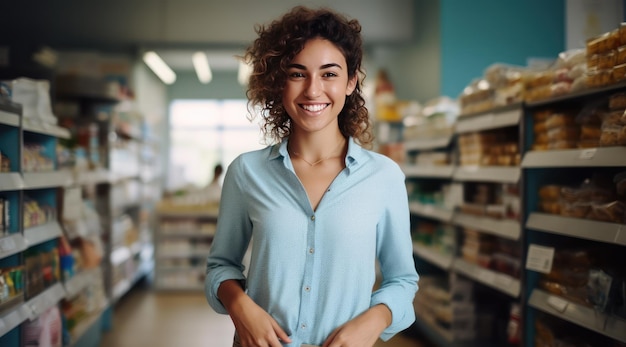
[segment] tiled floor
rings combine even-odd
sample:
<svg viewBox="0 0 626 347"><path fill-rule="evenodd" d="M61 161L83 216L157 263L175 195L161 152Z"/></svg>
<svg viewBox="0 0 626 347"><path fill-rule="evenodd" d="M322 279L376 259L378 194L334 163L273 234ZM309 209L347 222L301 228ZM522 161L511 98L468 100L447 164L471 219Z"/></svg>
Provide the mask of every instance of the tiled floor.
<svg viewBox="0 0 626 347"><path fill-rule="evenodd" d="M117 303L114 314L112 331L105 333L100 347L134 347L138 346L165 347L183 346L188 347L231 347L234 328L228 316L216 314L208 305L202 293L169 293L155 292L146 285L140 284ZM374 347L426 347L426 345L414 339L401 335L397 335L386 343L378 342Z"/></svg>

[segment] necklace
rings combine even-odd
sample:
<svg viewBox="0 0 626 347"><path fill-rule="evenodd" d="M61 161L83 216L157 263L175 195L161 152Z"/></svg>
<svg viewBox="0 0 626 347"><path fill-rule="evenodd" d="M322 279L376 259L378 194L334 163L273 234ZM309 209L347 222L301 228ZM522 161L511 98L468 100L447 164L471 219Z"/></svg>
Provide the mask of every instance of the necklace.
<svg viewBox="0 0 626 347"><path fill-rule="evenodd" d="M340 142L338 146L332 151L331 151L329 156L324 157L314 162L310 162L307 160L301 155L299 153L292 150L288 150L290 153L299 158L310 166L312 167L324 161L332 158L339 157L338 155L333 155L336 151L338 149L343 145L343 142Z"/></svg>

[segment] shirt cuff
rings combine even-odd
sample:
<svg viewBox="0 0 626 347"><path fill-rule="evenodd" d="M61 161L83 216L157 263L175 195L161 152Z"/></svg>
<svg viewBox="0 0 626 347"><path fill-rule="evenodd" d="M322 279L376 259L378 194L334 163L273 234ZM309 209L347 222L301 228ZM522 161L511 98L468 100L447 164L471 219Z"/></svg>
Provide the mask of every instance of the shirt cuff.
<svg viewBox="0 0 626 347"><path fill-rule="evenodd" d="M415 291L411 291L411 294L409 298L406 288L386 288L375 292L374 292L371 299L370 307L380 304L386 305L392 313L392 322L383 332L380 337L383 341L387 341L396 334L409 327L415 320L415 315L414 308L412 304Z"/></svg>
<svg viewBox="0 0 626 347"><path fill-rule="evenodd" d="M227 280L237 280L242 282L245 289L245 277L238 268L220 267L211 270L206 274L204 285L205 295L209 304L217 313L224 314L228 314L228 312L220 300L217 295L218 290L221 283Z"/></svg>

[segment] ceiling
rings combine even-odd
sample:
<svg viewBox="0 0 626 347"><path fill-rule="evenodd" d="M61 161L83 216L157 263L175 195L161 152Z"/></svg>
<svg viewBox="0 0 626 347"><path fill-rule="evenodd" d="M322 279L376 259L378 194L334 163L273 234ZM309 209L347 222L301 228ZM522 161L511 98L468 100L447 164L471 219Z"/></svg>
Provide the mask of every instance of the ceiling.
<svg viewBox="0 0 626 347"><path fill-rule="evenodd" d="M203 50L207 55L211 69L215 71L228 71L237 70L239 65L239 61L236 56L243 55L243 50L227 49L221 49L219 50ZM189 71L194 70L192 63L192 55L199 50L185 49L154 49L168 65L175 71Z"/></svg>

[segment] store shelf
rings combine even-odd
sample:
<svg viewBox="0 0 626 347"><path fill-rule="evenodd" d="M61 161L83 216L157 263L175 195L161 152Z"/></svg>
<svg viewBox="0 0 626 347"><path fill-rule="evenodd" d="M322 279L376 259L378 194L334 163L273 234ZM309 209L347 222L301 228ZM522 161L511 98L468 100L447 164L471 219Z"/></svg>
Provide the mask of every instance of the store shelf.
<svg viewBox="0 0 626 347"><path fill-rule="evenodd" d="M117 248L111 252L110 257L110 261L113 266L118 266L128 260L131 259L132 255L130 248L123 246L118 248Z"/></svg>
<svg viewBox="0 0 626 347"><path fill-rule="evenodd" d="M186 272L184 273L193 272L200 272L204 273L207 267L203 266L157 266L157 271L165 273L170 272Z"/></svg>
<svg viewBox="0 0 626 347"><path fill-rule="evenodd" d="M200 250L179 251L173 252L175 251L161 251L157 256L158 259L162 259L183 258L199 258L208 256L210 249L202 249Z"/></svg>
<svg viewBox="0 0 626 347"><path fill-rule="evenodd" d="M2 111L8 113L17 115L21 115L22 113L22 108L21 104L18 104L13 102L9 99L3 96L0 96L0 111Z"/></svg>
<svg viewBox="0 0 626 347"><path fill-rule="evenodd" d="M483 217L462 213L455 213L453 217L453 223L456 225L472 229L476 229L479 231L495 235L501 237L513 240L518 240L520 237L522 227L519 222L515 220L505 219L496 219L487 217Z"/></svg>
<svg viewBox="0 0 626 347"><path fill-rule="evenodd" d="M517 279L505 274L493 271L468 262L462 259L458 258L453 262L453 267L455 271L483 284L516 298L520 295L521 287L521 282Z"/></svg>
<svg viewBox="0 0 626 347"><path fill-rule="evenodd" d="M27 248L26 241L21 233L14 233L0 238L0 259L10 256L17 253L21 252Z"/></svg>
<svg viewBox="0 0 626 347"><path fill-rule="evenodd" d="M61 236L63 232L58 222L54 221L45 224L30 228L24 230L24 236L27 247L31 247L38 244L55 239Z"/></svg>
<svg viewBox="0 0 626 347"><path fill-rule="evenodd" d="M30 318L30 313L27 307L22 303L19 302L11 308L0 317L0 337L4 336L4 335L12 330L21 324L25 321Z"/></svg>
<svg viewBox="0 0 626 347"><path fill-rule="evenodd" d="M73 185L93 185L98 184L107 183L111 181L111 175L109 171L104 169L89 171L76 172L74 180L70 183Z"/></svg>
<svg viewBox="0 0 626 347"><path fill-rule="evenodd" d="M413 245L413 250L416 255L425 260L445 270L451 269L454 259L451 255L447 255L426 246L415 243Z"/></svg>
<svg viewBox="0 0 626 347"><path fill-rule="evenodd" d="M474 115L465 115L458 118L456 123L455 132L458 134L470 132L476 132L512 126L517 126L521 120L523 111L520 105L513 105Z"/></svg>
<svg viewBox="0 0 626 347"><path fill-rule="evenodd" d="M11 172L7 173L0 173L0 191L10 191L23 189L24 185L23 181L19 173Z"/></svg>
<svg viewBox="0 0 626 347"><path fill-rule="evenodd" d="M163 232L165 233L160 233L159 237L162 238L191 238L195 239L202 238L208 239L206 238L212 238L216 235L212 234L203 233L195 232Z"/></svg>
<svg viewBox="0 0 626 347"><path fill-rule="evenodd" d="M551 168L574 167L613 167L626 166L626 147L604 147L602 148L580 149L545 151L532 151L525 154L522 163L522 167L527 168Z"/></svg>
<svg viewBox="0 0 626 347"><path fill-rule="evenodd" d="M421 333L422 333L432 342L439 347L477 347L475 346L487 347L492 345L486 343L481 343L474 341L454 341L450 332L446 330L442 327L434 323L428 322L424 320L418 315L415 321L415 325Z"/></svg>
<svg viewBox="0 0 626 347"><path fill-rule="evenodd" d="M22 188L26 190L31 189L40 189L62 187L66 186L72 182L72 177L69 171L61 170L62 171L40 172L31 172L23 173L24 188Z"/></svg>
<svg viewBox="0 0 626 347"><path fill-rule="evenodd" d="M574 101L578 99L591 97L609 93L616 91L622 90L626 88L626 83L619 83L608 86L597 88L592 88L579 91L547 99L530 102L526 102L526 107L532 108L541 107L548 105L552 105L557 103L561 103L565 102Z"/></svg>
<svg viewBox="0 0 626 347"><path fill-rule="evenodd" d="M626 246L626 225L622 224L603 222L579 218L561 217L563 216L535 212L531 213L526 224L526 228L562 235L595 241Z"/></svg>
<svg viewBox="0 0 626 347"><path fill-rule="evenodd" d="M452 135L449 136L433 138L421 139L408 140L404 142L404 146L406 151L420 151L437 149L442 148L446 148L450 144L452 139Z"/></svg>
<svg viewBox="0 0 626 347"><path fill-rule="evenodd" d="M61 283L57 283L50 287L40 294L29 300L23 304L27 307L28 315L29 313L28 319L32 320L38 317L44 312L50 308L58 304L62 299L66 297L66 293L64 288Z"/></svg>
<svg viewBox="0 0 626 347"><path fill-rule="evenodd" d="M96 324L100 321L101 316L103 313L109 306L108 302L105 302L96 312L88 316L88 318L83 319L80 323L75 326L70 333L71 340L69 347L73 347L80 340L82 336L86 334L88 330L92 328Z"/></svg>
<svg viewBox="0 0 626 347"><path fill-rule="evenodd" d="M487 166L458 166L452 178L457 181L489 182L506 183L517 183L521 176L521 167L509 167Z"/></svg>
<svg viewBox="0 0 626 347"><path fill-rule="evenodd" d="M529 300L529 305L534 308L583 327L622 342L626 342L626 320L615 317L608 316L597 311L592 308L570 302L563 298L548 293L542 290L534 289Z"/></svg>
<svg viewBox="0 0 626 347"><path fill-rule="evenodd" d="M112 294L113 302L116 302L123 296L142 278L152 271L153 265L153 261L147 261L142 263L137 267L137 271L129 278L124 279L119 282L113 287Z"/></svg>
<svg viewBox="0 0 626 347"><path fill-rule="evenodd" d="M23 120L23 130L26 131L39 134L47 135L59 138L68 139L72 136L71 135L68 129L60 127L56 125L43 122L42 121L25 118Z"/></svg>
<svg viewBox="0 0 626 347"><path fill-rule="evenodd" d="M5 111L1 109L0 110L0 124L15 127L19 127L20 121L20 115L15 113Z"/></svg>
<svg viewBox="0 0 626 347"><path fill-rule="evenodd" d="M455 166L451 165L441 166L429 166L407 165L403 165L402 169L404 173L407 178L438 178L447 179L452 178L455 170Z"/></svg>
<svg viewBox="0 0 626 347"><path fill-rule="evenodd" d="M190 284L166 285L160 284L157 284L156 288L161 291L204 291L204 286L200 285Z"/></svg>
<svg viewBox="0 0 626 347"><path fill-rule="evenodd" d="M454 212L441 207L428 204L424 204L417 202L410 202L409 205L410 212L417 215L437 220L444 222L448 222L452 221L453 216Z"/></svg>
<svg viewBox="0 0 626 347"><path fill-rule="evenodd" d="M96 280L101 274L101 268L94 268L92 269L85 270L77 274L70 279L64 283L65 290L68 298L73 297L83 291L88 285Z"/></svg>
<svg viewBox="0 0 626 347"><path fill-rule="evenodd" d="M158 215L160 217L173 217L196 218L207 218L216 219L218 216L218 210L214 210L206 211L208 210L196 211L169 211L159 210Z"/></svg>

